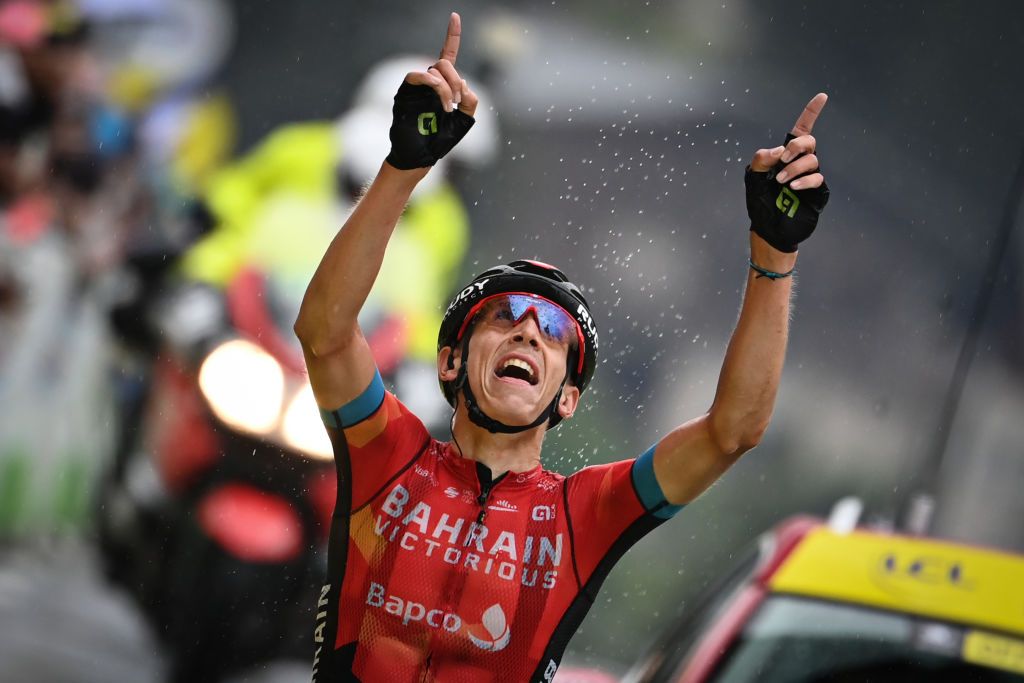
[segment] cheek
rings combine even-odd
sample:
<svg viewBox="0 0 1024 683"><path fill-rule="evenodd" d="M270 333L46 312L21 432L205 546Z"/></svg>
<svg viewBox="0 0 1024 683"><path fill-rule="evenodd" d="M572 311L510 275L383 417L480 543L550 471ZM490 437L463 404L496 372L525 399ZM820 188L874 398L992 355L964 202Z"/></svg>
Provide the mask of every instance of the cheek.
<svg viewBox="0 0 1024 683"><path fill-rule="evenodd" d="M566 356L567 350L562 349L549 353L546 358L547 366L549 369L549 376L552 382L556 384L560 383L565 376L567 364Z"/></svg>
<svg viewBox="0 0 1024 683"><path fill-rule="evenodd" d="M470 373L477 374L486 372L486 361L479 352L475 355L471 355L469 362L468 370Z"/></svg>
<svg viewBox="0 0 1024 683"><path fill-rule="evenodd" d="M496 342L494 334L480 330L475 332L470 342L469 355L469 369L474 370L486 367L494 351Z"/></svg>

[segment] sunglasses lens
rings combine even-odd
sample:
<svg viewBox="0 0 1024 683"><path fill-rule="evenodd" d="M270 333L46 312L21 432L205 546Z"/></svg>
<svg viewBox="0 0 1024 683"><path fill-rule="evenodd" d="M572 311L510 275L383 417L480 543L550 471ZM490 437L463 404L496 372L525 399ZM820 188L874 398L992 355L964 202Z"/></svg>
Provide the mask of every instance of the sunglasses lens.
<svg viewBox="0 0 1024 683"><path fill-rule="evenodd" d="M505 297L507 304L507 317L516 324L532 311L534 313L540 330L547 338L560 343L569 343L577 338L575 321L564 309L544 299L523 295L509 295Z"/></svg>

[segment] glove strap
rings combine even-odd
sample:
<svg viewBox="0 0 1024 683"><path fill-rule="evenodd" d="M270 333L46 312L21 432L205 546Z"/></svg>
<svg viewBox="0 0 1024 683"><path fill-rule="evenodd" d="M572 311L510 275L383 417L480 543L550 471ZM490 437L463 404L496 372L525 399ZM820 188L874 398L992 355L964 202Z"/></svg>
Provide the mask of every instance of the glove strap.
<svg viewBox="0 0 1024 683"><path fill-rule="evenodd" d="M795 268L785 273L780 273L768 270L754 263L752 259L748 259L748 263L751 269L758 273L755 279L766 277L773 281L779 279L791 276L795 272Z"/></svg>

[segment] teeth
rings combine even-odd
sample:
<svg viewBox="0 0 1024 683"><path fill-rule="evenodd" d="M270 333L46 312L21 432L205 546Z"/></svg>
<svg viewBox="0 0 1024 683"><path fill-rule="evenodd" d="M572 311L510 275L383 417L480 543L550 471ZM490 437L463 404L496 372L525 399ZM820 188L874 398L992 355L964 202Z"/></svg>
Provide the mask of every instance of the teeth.
<svg viewBox="0 0 1024 683"><path fill-rule="evenodd" d="M520 368L526 370L531 378L533 377L534 373L532 368L529 364L524 361L517 359L513 358L506 361L502 369L512 366Z"/></svg>

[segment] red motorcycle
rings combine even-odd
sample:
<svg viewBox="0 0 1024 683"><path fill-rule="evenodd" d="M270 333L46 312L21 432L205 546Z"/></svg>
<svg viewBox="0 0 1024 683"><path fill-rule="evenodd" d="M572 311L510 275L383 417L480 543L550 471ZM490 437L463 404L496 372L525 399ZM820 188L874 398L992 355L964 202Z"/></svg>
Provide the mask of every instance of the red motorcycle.
<svg viewBox="0 0 1024 683"><path fill-rule="evenodd" d="M289 332L294 313L266 275L252 270L240 273L223 292L199 283L183 286L147 307L155 321L159 351L126 393L126 431L116 460L105 482L98 528L109 575L134 593L164 639L170 656L172 681L213 682L275 660L309 661L309 630L325 560L325 543L336 493L331 444L319 420L300 349Z"/></svg>

